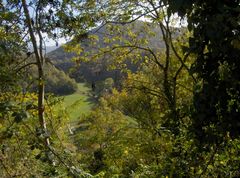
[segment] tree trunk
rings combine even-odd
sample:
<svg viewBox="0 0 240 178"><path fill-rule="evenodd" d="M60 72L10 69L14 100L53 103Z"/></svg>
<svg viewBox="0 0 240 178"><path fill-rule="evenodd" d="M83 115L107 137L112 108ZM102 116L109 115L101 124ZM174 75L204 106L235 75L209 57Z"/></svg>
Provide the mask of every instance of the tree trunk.
<svg viewBox="0 0 240 178"><path fill-rule="evenodd" d="M31 39L31 40L33 47L37 65L38 69L38 116L41 128L45 136L46 136L47 130L46 121L44 117L44 97L45 93L44 74L44 70L43 72L44 66L44 60L43 56L39 54L36 38L34 33L30 15L29 16L29 11L26 2L26 0L22 0L23 10L24 8L24 14L26 18L26 24L28 28ZM47 137L45 137L44 143L45 141L45 146L50 146L49 138ZM40 50L42 50L41 48Z"/></svg>

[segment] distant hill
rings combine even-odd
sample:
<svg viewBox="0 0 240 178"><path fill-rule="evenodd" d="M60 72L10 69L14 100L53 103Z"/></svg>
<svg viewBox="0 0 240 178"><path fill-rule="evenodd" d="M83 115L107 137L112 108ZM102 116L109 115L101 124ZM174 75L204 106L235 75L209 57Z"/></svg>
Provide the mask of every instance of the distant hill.
<svg viewBox="0 0 240 178"><path fill-rule="evenodd" d="M74 93L77 89L78 87L76 81L68 76L69 75L66 75L64 71L58 69L54 66L48 63L47 63L44 68L45 76L45 92L48 93L52 93L56 95L66 95ZM21 84L24 90L28 90L29 89L32 91L37 91L37 86L38 84L36 79L38 78L37 66L33 65L26 69L26 73L31 75L31 77L30 78L26 77L22 82L21 80Z"/></svg>
<svg viewBox="0 0 240 178"><path fill-rule="evenodd" d="M57 49L58 47L59 49L59 47L55 45L56 46L46 46L46 53L49 53ZM29 51L33 52L33 47L31 46L29 46Z"/></svg>
<svg viewBox="0 0 240 178"><path fill-rule="evenodd" d="M112 71L108 71L105 63L106 59L103 58L100 63L86 62L81 62L80 66L72 75L75 79L79 81L84 80L91 82L92 81L96 81L103 80L109 77L113 78L115 81L121 78L121 74L120 69L117 69ZM113 27L118 26L120 30L123 35L122 38L128 38L125 32L127 28L130 28L132 32L137 34L137 39L144 39L147 37L149 42L147 46L153 49L160 49L165 47L162 41L162 36L159 27L150 23L147 23L148 28L156 35L148 36L148 32L145 31L146 23L141 21L137 21L131 24L121 25L113 25ZM110 45L104 42L105 37L110 37L114 38L114 30L113 33L105 26L104 27L90 31L86 36L79 40L81 47L83 47L85 52L94 51L100 49L98 48L103 48ZM76 55L73 53L69 53L64 51L63 47L60 47L48 53L48 58L50 58L54 65L68 73L70 73L70 69L76 64L70 59ZM88 36L92 34L98 36L98 43L95 45L89 45L91 44L90 40ZM137 70L137 65L127 61L127 65L130 70L135 71ZM121 43L120 41L115 43ZM110 56L106 56L107 59Z"/></svg>
<svg viewBox="0 0 240 178"><path fill-rule="evenodd" d="M46 53L50 53L50 52L55 50L59 47L57 46L47 46L46 49Z"/></svg>

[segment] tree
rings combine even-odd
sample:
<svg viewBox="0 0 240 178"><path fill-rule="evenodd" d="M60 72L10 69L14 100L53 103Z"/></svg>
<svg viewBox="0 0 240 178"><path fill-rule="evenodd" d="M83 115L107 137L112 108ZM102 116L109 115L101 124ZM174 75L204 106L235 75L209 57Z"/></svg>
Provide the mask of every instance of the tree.
<svg viewBox="0 0 240 178"><path fill-rule="evenodd" d="M18 22L17 24L16 14L12 12L9 12L0 2L0 7L1 11L0 16L0 26L1 24L0 31L0 79L1 77L0 84L0 92L2 93L16 89L22 71L19 70L19 66L24 64L26 57L22 51L26 50L26 46L24 42L22 41L22 37L20 34L20 28Z"/></svg>
<svg viewBox="0 0 240 178"><path fill-rule="evenodd" d="M135 150L128 155L126 160L120 160L124 163L116 167L122 167L118 171L127 176L131 176L131 169L135 172L139 171L139 175L151 176L156 177L164 175L166 176L173 172L175 177L178 175L187 176L195 174L187 167L194 162L188 159L183 155L190 151L190 146L184 148L185 144L192 145L191 141L182 139L186 137L186 129L189 125L189 121L188 114L192 98L192 86L195 81L195 77L189 74L189 66L193 60L190 56L189 52L182 51L181 46L185 41L185 39L180 39L178 44L176 35L185 34L177 31L178 29L171 26L172 21L166 10L163 6L159 7L156 1L154 5L149 2L134 6L139 9L146 8L145 14L149 15L150 22L141 23L136 30L132 31L134 25L140 24L136 21L131 24L131 20L127 19L124 21L116 21L109 24L109 32L104 39L108 47L100 48L99 53L90 53L87 57L94 59L107 60L110 65L116 68L121 67L125 69L125 60L130 60L136 63L140 63L140 70L134 74L128 72L125 82L119 95L115 94L107 99L107 103L111 109L109 113L121 112L131 124L132 119L137 125L129 125L137 129L136 133L126 126L126 135L120 135L128 140L124 143L120 143L122 138L116 137L116 141L107 145L110 149L112 144L114 148L120 148L119 153L122 153L124 148L128 150ZM109 161L114 163L118 157L111 150L103 149L106 158L105 163ZM163 41L162 46L150 46L150 36L155 36L159 41ZM94 122L106 117L103 110L100 105L99 113L94 113ZM148 168L141 170L141 164L150 166ZM135 135L134 139L127 138L128 135ZM100 124L92 123L96 128ZM75 58L81 59L81 54ZM163 154L162 150L169 149ZM105 121L106 127L110 125ZM181 158L175 156L181 154ZM103 135L108 138L112 136ZM151 7L150 11L147 7ZM169 138L169 142L165 141ZM130 165L131 162L135 164ZM148 175L147 170L150 172Z"/></svg>
<svg viewBox="0 0 240 178"><path fill-rule="evenodd" d="M19 25L19 31L16 33L20 33L24 34L23 38L23 42L28 42L26 37L28 37L32 45L35 62L30 62L28 65L34 64L37 65L38 70L38 114L40 125L45 134L47 130L46 122L44 118L44 110L45 106L44 102L45 94L45 80L44 67L46 62L45 53L44 55L45 50L44 46L46 35L50 38L57 39L57 37L66 35L70 36L73 34L77 36L83 33L87 29L95 25L96 19L93 17L97 17L100 15L98 13L93 16L90 15L95 13L94 8L98 6L94 1L83 2L78 4L74 1L31 1L27 1L23 0L18 2L7 1L2 4L8 13L13 15L16 21ZM45 143L48 148L49 145L49 138L45 138Z"/></svg>
<svg viewBox="0 0 240 178"><path fill-rule="evenodd" d="M225 136L229 134L233 138L238 138L239 136L239 85L239 77L238 73L239 69L239 56L240 52L239 47L239 25L238 12L240 7L239 5L239 1L221 1L211 1L206 2L198 1L186 1L182 2L173 1L169 1L169 12L178 12L181 16L186 14L188 21L188 28L193 32L193 36L189 40L189 46L191 51L196 54L197 59L192 68L192 72L198 75L199 84L196 87L194 94L193 129L197 139L201 142L213 143L220 144L223 140Z"/></svg>
<svg viewBox="0 0 240 178"><path fill-rule="evenodd" d="M101 36L101 40L104 40L105 46L97 46L98 51L88 51L85 57L81 55L88 49L83 46L76 47L75 43L68 44L77 55L74 59L78 61L89 59L103 61L113 68L117 68L126 69L127 63L126 61L131 61L136 64L147 65L152 65L149 63L155 63L162 76L161 81L158 82L158 88L161 88L161 91L156 91L163 93L170 112L169 115L169 119L166 124L171 130L177 134L178 130L178 126L181 118L177 105L176 90L181 85L177 83L178 78L183 70L189 71L188 61L190 53L181 51L180 47L177 47L177 43L175 37L181 34L184 35L184 29L182 32L178 32L179 29L173 27L175 19L173 20L171 16L167 12L164 2L152 1L146 1L140 2L132 1L128 1L129 8L126 9L115 14L115 21L110 21L106 20L105 27L108 29L107 34ZM160 43L162 46L151 45L150 39L155 38L151 36L158 38L155 42ZM150 21L148 22L138 23L137 19L144 17ZM195 82L194 76L190 75L193 79L190 83ZM116 4L113 8L119 7ZM120 3L125 3L125 1ZM131 30L131 28L136 30Z"/></svg>
<svg viewBox="0 0 240 178"><path fill-rule="evenodd" d="M48 160L54 164L56 163L54 158L48 154L53 155L66 167L71 171L73 170L69 165L64 163L54 150L50 145L50 137L49 129L47 127L45 111L47 112L45 90L45 66L47 61L45 55L46 52L45 47L45 39L50 38L56 40L56 45L58 45L56 38L66 36L70 37L74 34L76 36L80 36L88 29L94 26L96 21L98 21L101 16L99 13L95 13L97 9L101 8L100 4L96 4L95 1L80 2L78 1L31 1L22 0L20 1L0 1L1 15L1 35L1 47L1 63L2 61L2 55L7 62L3 62L9 64L12 57L4 54L14 54L17 56L22 53L28 57L32 56L32 61L23 61L26 63L18 63L17 72L21 71L31 65L36 65L38 76L37 82L38 88L37 107L32 106L35 110L37 108L39 125L38 132L38 140L40 144L44 143L44 147L42 149L46 150L46 156ZM20 48L25 45L32 45L33 49L33 52L29 51L25 48ZM6 80L7 79L5 73L5 68L0 72ZM14 118L18 118L19 112L17 115L13 115ZM5 82L6 86L11 82ZM10 115L15 111L9 111ZM16 50L9 53L9 50ZM26 111L28 106L24 106ZM4 105L5 109L9 106ZM2 115L2 109L1 111L1 117ZM20 44L18 48L16 47Z"/></svg>

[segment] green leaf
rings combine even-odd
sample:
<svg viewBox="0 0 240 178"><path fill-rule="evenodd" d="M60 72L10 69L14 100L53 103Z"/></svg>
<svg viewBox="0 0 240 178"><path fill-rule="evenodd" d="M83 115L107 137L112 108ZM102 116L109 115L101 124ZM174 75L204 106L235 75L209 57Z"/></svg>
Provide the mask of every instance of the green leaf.
<svg viewBox="0 0 240 178"><path fill-rule="evenodd" d="M23 110L19 112L15 112L11 115L14 117L14 121L17 123L18 123L25 119L29 118L29 113L26 111Z"/></svg>

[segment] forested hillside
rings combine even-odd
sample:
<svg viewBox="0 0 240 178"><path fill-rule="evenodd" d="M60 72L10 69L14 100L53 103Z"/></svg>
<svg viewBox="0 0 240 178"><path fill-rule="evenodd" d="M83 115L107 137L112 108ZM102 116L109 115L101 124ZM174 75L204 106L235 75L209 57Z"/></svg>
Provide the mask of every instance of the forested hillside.
<svg viewBox="0 0 240 178"><path fill-rule="evenodd" d="M152 49L164 48L164 43L160 40L162 35L160 29L157 25L149 23L145 23L142 21L134 21L133 23L121 25L122 24L109 24L99 28L95 28L87 32L78 39L79 44L82 50L80 55L83 56L87 54L87 53L94 54L98 53L99 50L115 44L123 44L123 41L131 40L127 33L127 29L130 29L133 33L138 34L138 39L148 39L149 43L149 47L154 48ZM102 81L108 78L113 78L116 82L124 76L124 75L120 67L116 69L112 69L108 60L109 56L104 56L96 62L85 60L80 61L79 67L76 65L76 61L72 60L71 59L77 56L76 53L65 49L66 44L47 54L47 55L56 66L68 73L74 78L79 81L86 81L90 82L95 81ZM126 63L127 67L130 71L135 72L138 68L140 63L134 63L129 59ZM154 35L149 35L149 31L142 30L147 26ZM117 39L119 35L120 32L122 40ZM116 40L112 41L110 40L116 37ZM176 29L180 32L182 29Z"/></svg>
<svg viewBox="0 0 240 178"><path fill-rule="evenodd" d="M188 177L192 178L225 177L235 178L240 176L240 112L240 59L240 0L229 1L225 0L202 1L198 0L131 0L127 1L99 0L78 1L72 0L30 1L22 0L18 1L0 0L0 178L29 178L56 177L68 178L85 177L108 178L163 178ZM69 40L66 44L47 54L48 41L54 41L58 45L62 38Z"/></svg>
<svg viewBox="0 0 240 178"><path fill-rule="evenodd" d="M45 89L46 93L51 93L60 96L74 93L77 89L77 84L75 80L70 78L65 72L60 69L58 69L52 64L48 63L45 67L45 72L46 78L45 76L46 87ZM32 92L37 92L37 86L36 82L37 76L37 68L36 66L32 66L30 67L25 69L26 74L20 82L23 88L23 92L28 90Z"/></svg>
<svg viewBox="0 0 240 178"><path fill-rule="evenodd" d="M45 91L48 93L52 93L56 95L65 95L74 93L77 89L77 84L75 80L70 78L65 72L57 69L52 65L46 65L45 69L46 71L46 86ZM33 73L35 73L34 70Z"/></svg>

